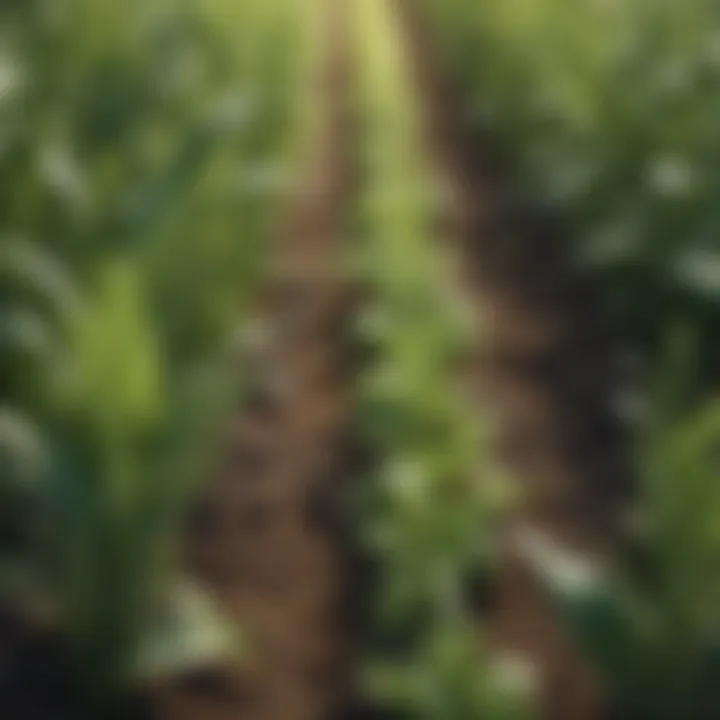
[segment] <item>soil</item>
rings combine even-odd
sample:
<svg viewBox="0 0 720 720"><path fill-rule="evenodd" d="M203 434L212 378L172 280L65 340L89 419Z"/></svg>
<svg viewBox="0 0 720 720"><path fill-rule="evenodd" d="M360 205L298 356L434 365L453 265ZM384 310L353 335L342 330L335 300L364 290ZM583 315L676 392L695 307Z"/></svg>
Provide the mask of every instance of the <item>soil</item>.
<svg viewBox="0 0 720 720"><path fill-rule="evenodd" d="M315 720L340 716L349 705L352 694L352 556L343 499L354 473L356 451L352 430L355 362L348 338L358 293L342 272L343 239L351 172L348 151L347 65L343 3L328 2L326 56L314 103L326 123L313 149L272 256L276 260L259 300L252 340L246 348L243 371L252 383L231 432L225 461L188 521L187 553L189 567L247 632L251 650L239 667L181 680L162 694L160 716L169 720L216 720L241 717L245 720Z"/></svg>

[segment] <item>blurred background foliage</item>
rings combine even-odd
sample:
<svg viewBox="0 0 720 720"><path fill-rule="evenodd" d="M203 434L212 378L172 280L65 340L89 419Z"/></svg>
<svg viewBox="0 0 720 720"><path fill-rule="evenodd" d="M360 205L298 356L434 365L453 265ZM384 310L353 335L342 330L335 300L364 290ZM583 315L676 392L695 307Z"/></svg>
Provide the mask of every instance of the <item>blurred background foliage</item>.
<svg viewBox="0 0 720 720"><path fill-rule="evenodd" d="M311 130L319 127L311 92L323 39L316 34L321 2L280 0L4 0L0 5L0 580L3 596L69 637L77 705L95 717L114 704L139 674L170 673L201 658L236 650L235 637L202 590L178 578L175 550L181 513L207 465L224 420L240 389L235 350L250 299L266 267L267 248ZM469 126L490 136L513 166L516 193L562 222L576 270L598 286L626 352L641 359L641 382L632 389L647 410L632 425L639 490L631 530L641 566L622 561L601 570L536 543L528 553L557 603L558 617L574 630L599 668L622 718L710 718L719 715L718 573L720 561L719 415L713 396L720 353L720 203L720 8L711 0L415 0L428 19L446 72L460 90ZM380 568L367 629L366 690L410 719L531 718L534 671L520 658L496 657L474 630L477 609L467 590L492 578L495 523L513 503L514 487L492 460L493 416L474 409L454 376L460 360L483 340L482 308L471 308L455 287L434 219L437 188L419 129L419 112L401 47L403 27L383 0L358 0L353 6L354 76L350 88L359 131L348 139L359 169L348 265L368 293L354 333L373 358L357 383L357 428L378 459L377 472L355 499L361 540Z"/></svg>
<svg viewBox="0 0 720 720"><path fill-rule="evenodd" d="M680 3L669 0L488 0L479 4L470 0L421 0L442 40L447 69L463 90L469 121L487 130L517 166L518 191L562 220L571 236L578 267L600 283L615 322L651 364L661 353L668 323L683 322L699 339L699 367L690 389L695 398L713 381L720 350L715 329L720 313L718 172L720 105L716 91L720 77L720 10L712 0L690 0Z"/></svg>

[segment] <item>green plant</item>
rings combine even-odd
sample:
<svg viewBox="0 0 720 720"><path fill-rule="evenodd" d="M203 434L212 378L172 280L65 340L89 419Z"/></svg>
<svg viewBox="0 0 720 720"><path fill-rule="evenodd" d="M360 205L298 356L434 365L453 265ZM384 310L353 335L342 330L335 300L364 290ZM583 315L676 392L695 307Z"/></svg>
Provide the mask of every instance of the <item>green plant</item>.
<svg viewBox="0 0 720 720"><path fill-rule="evenodd" d="M258 7L251 3L150 1L123 4L77 0L53 4L33 0L2 5L0 41L0 322L3 475L0 479L2 587L25 607L41 607L46 620L62 632L70 653L76 703L94 716L103 714L136 684L140 670L165 673L214 653L231 651L232 635L220 636L211 602L178 580L178 522L199 479L204 476L221 425L236 398L238 381L232 345L262 259L273 215L303 138L297 127L307 125L304 93L310 69L306 9L274 0Z"/></svg>
<svg viewBox="0 0 720 720"><path fill-rule="evenodd" d="M493 0L480 4L467 0L421 1L448 73L456 80L469 123L480 132L487 131L517 171L513 181L528 203L548 209L567 226L577 270L601 285L613 322L649 363L654 361L662 347L668 317L693 325L702 340L702 363L691 391L697 398L713 375L720 349L713 329L720 317L718 299L718 216L717 207L720 104L712 90L720 73L720 17L715 3L704 0L682 2L565 0Z"/></svg>
<svg viewBox="0 0 720 720"><path fill-rule="evenodd" d="M538 542L529 554L558 604L559 611L599 669L621 718L644 718L714 717L720 708L717 686L720 675L718 660L718 568L720 564L720 498L717 449L720 436L720 409L714 400L690 411L684 410L685 393L680 381L692 368L680 359L674 342L672 370L663 374L639 449L639 492L631 515L630 532L635 558L619 557L613 566L592 566L586 559L569 557L555 547L538 554ZM683 356L687 354L685 333L677 336Z"/></svg>
<svg viewBox="0 0 720 720"><path fill-rule="evenodd" d="M527 683L504 682L492 656L484 649L477 617L467 598L467 578L492 572L492 517L510 498L488 451L491 430L463 394L455 371L477 329L465 300L454 291L449 264L451 258L441 252L431 226L435 207L433 174L422 139L395 18L382 0L357 4L358 103L363 141L359 156L363 174L358 233L362 241L353 260L371 295L358 321L359 341L374 348L375 361L359 384L359 428L378 456L377 474L363 498L361 514L367 546L380 565L366 679L369 692L410 717L460 719L479 717L529 717L531 713Z"/></svg>

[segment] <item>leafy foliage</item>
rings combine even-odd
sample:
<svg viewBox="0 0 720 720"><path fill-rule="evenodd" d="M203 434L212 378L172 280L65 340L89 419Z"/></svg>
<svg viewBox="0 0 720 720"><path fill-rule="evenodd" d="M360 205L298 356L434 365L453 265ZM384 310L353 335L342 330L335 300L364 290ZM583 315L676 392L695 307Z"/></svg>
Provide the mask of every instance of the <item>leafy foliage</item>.
<svg viewBox="0 0 720 720"><path fill-rule="evenodd" d="M720 500L717 484L717 446L720 418L716 402L686 418L655 426L648 436L642 471L643 493L635 525L636 556L642 560L622 567L592 569L583 558L567 558L567 552L553 547L543 560L536 551L531 555L540 576L544 578L562 616L598 667L616 702L618 717L646 718L713 717L718 711L718 650L717 573L720 548L717 529ZM558 572L569 561L577 568L573 574Z"/></svg>
<svg viewBox="0 0 720 720"><path fill-rule="evenodd" d="M63 629L73 649L79 704L98 712L126 690L137 674L138 653L154 655L146 646L154 625L173 604L175 529L195 483L202 474L219 424L236 395L231 341L260 264L274 206L282 194L305 113L301 102L310 56L302 8L274 0L262 3L148 1L117 3L106 0L30 1L0 7L0 337L2 348L0 445L3 455L1 542L3 591L25 593L17 579L31 574L34 599L50 600L51 621ZM167 657L142 667L166 667Z"/></svg>
<svg viewBox="0 0 720 720"><path fill-rule="evenodd" d="M667 318L691 324L702 341L702 367L692 390L695 395L714 374L719 349L714 328L720 318L717 207L720 104L712 89L720 76L720 18L716 4L707 0L685 2L564 0L494 0L480 4L467 0L423 1L447 58L447 68L465 93L469 122L488 130L512 158L519 171L517 181L530 201L550 208L568 222L579 268L601 282L616 322L653 362L663 347Z"/></svg>

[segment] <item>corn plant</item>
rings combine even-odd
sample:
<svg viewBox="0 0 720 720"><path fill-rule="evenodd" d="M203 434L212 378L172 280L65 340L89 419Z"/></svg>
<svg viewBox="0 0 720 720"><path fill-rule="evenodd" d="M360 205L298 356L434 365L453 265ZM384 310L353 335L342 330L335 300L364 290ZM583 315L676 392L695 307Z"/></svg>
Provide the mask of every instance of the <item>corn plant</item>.
<svg viewBox="0 0 720 720"><path fill-rule="evenodd" d="M93 717L103 715L135 684L141 670L158 674L230 649L201 592L178 589L175 549L178 523L194 486L207 469L214 438L238 391L232 352L234 334L260 261L273 207L281 197L295 151L307 62L294 67L292 51L307 55L302 9L281 3L173 2L32 2L3 4L0 42L0 178L4 191L0 207L0 336L2 360L0 447L3 454L2 523L3 589L19 595L22 605L37 604L66 638L75 703ZM181 645L191 641L185 616L177 629L170 611L201 621L189 658Z"/></svg>

